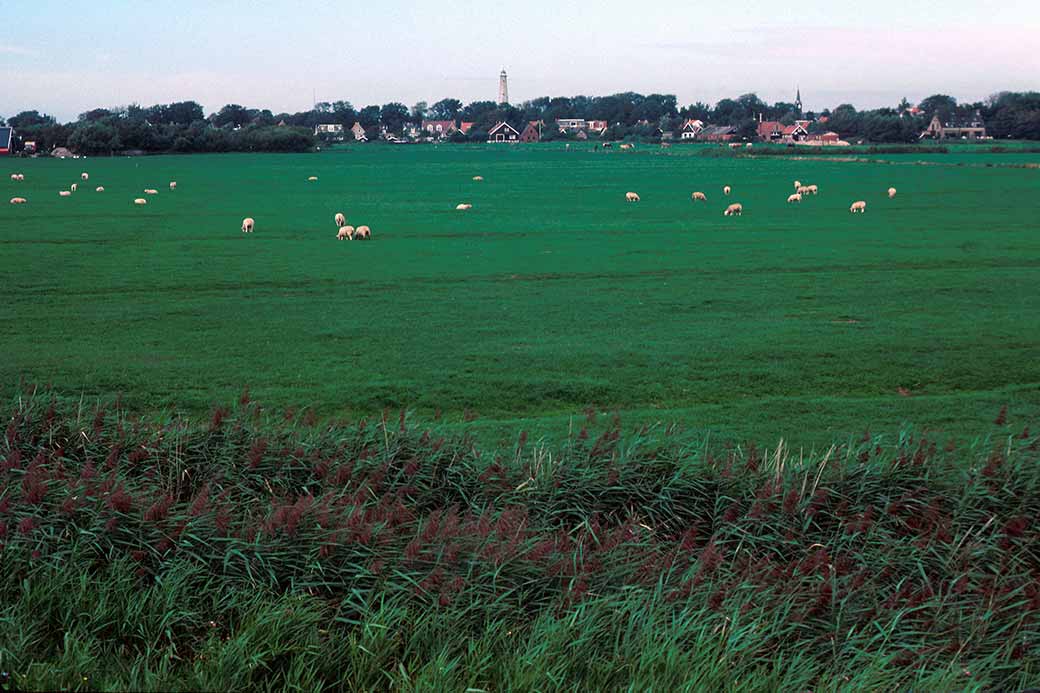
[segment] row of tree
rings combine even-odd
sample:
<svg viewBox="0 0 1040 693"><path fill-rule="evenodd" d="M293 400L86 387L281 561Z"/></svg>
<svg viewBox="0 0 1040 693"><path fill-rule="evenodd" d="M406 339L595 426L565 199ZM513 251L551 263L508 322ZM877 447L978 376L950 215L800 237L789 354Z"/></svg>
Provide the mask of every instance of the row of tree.
<svg viewBox="0 0 1040 693"><path fill-rule="evenodd" d="M627 92L606 96L542 97L514 105L479 100L465 105L458 99L446 98L431 104L419 101L410 108L399 102L355 108L349 101L320 102L308 111L284 114L230 103L207 117L201 105L193 101L156 105L146 108L136 105L112 109L98 108L82 113L74 123L63 123L37 111L25 111L7 119L23 141L34 140L40 152L62 145L84 154L104 154L128 150L201 152L212 151L307 151L317 144L313 131L318 124L342 124L345 131L358 122L371 140L386 132L398 134L426 119L475 123L466 135L456 134L456 140L482 141L493 125L503 120L520 129L529 121L552 123L560 117L607 121L606 139L655 139L662 132L677 132L687 118L737 127L737 138L753 140L759 120L773 120L788 124L802 118L812 121L811 131L834 131L843 137L875 142L915 142L934 114L944 122L982 118L994 138L1040 139L1040 92L1001 92L982 102L960 104L952 97L940 94L927 97L914 109L906 99L894 107L860 111L846 103L819 113L801 112L796 104L785 102L768 104L752 93L721 100L713 106L699 102L679 108L675 95ZM543 139L568 137L550 126L542 130Z"/></svg>

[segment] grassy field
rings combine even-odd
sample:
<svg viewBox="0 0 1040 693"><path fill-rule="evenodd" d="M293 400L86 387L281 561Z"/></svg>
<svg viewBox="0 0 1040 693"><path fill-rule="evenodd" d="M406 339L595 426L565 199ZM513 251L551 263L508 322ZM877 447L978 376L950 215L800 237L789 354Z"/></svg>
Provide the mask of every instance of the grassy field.
<svg viewBox="0 0 1040 693"><path fill-rule="evenodd" d="M865 428L892 431L905 422L969 437L983 430L1003 403L1027 418L1040 413L1040 233L1040 171L1007 167L919 166L912 154L895 163L703 157L697 147L640 147L633 152L540 146L349 146L313 155L229 155L9 162L27 181L0 183L30 203L0 208L0 283L4 287L1 386L10 395L21 380L50 383L69 396L123 394L129 404L148 411L171 407L197 413L235 397L246 386L270 407L311 408L321 416L352 417L405 406L428 418L440 409L450 422L477 413L474 426L495 435L523 427L561 437L586 407L623 411L628 421L675 420L731 438L821 446ZM338 211L374 230L372 243L337 243L332 217ZM822 193L798 206L784 204L793 180L819 184ZM971 155L968 149L945 160L999 163L1000 155ZM83 170L92 176L70 199L57 197ZM144 208L130 204L148 186L161 190ZM744 203L743 218L721 216L729 201ZM255 217L258 230L248 237L238 230L243 216ZM868 200L866 215L849 215L850 202ZM690 202L693 189L708 193L706 206ZM628 190L642 194L639 205L623 202ZM1040 161L1038 154L1009 154L1016 161ZM892 184L901 192L890 202L884 192ZM453 211L459 201L475 205L466 213Z"/></svg>

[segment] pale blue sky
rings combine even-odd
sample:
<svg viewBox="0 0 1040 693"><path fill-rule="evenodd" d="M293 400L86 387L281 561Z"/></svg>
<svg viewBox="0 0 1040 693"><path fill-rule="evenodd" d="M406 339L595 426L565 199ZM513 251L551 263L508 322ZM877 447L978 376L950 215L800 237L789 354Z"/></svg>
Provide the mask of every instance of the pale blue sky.
<svg viewBox="0 0 1040 693"><path fill-rule="evenodd" d="M370 103L432 101L452 95L465 101L496 98L498 70L508 69L512 102L544 95L605 94L623 90L675 93L682 104L754 91L767 101L790 100L799 84L807 109L852 102L859 107L874 107L943 91L963 101L982 99L996 90L1040 89L1040 3L1032 0L918 2L914 0L877 0L840 7L832 0L693 4L682 0L506 3L468 1L224 2L0 0L6 27L0 39L0 116L35 107L67 120L90 107L196 99L209 111L231 102L286 112L307 109L315 92L318 100L350 100L357 108Z"/></svg>

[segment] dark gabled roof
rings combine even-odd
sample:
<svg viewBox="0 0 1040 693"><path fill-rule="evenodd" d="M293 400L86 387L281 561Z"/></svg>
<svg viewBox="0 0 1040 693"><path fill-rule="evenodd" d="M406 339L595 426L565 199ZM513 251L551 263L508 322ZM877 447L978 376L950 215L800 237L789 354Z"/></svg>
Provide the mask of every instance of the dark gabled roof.
<svg viewBox="0 0 1040 693"><path fill-rule="evenodd" d="M701 132L701 136L709 136L731 134L737 129L733 126L711 125L707 125Z"/></svg>
<svg viewBox="0 0 1040 693"><path fill-rule="evenodd" d="M9 149L11 145L11 141L13 138L13 128L9 127L0 127L0 149Z"/></svg>
<svg viewBox="0 0 1040 693"><path fill-rule="evenodd" d="M488 134L491 135L495 133L499 130L504 127L508 128L518 135L521 134L515 128L505 121L501 121L489 130Z"/></svg>

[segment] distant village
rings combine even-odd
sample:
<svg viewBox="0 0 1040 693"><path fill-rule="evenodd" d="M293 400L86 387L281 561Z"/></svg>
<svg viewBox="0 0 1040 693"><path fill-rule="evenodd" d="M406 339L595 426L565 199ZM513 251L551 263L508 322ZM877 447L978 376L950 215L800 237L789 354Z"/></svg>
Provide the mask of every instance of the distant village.
<svg viewBox="0 0 1040 693"><path fill-rule="evenodd" d="M852 144L1004 139L1040 140L1040 92L997 92L984 102L960 103L950 95L934 94L914 105L905 99L896 106L861 111L847 103L817 113L803 108L801 90L795 85L793 102L766 103L753 93L722 99L714 105L699 102L680 107L674 95L625 92L602 96L540 97L517 104L510 103L506 71L501 70L497 99L463 103L450 97L429 105L422 101L409 108L398 102L354 108L348 101L318 102L306 111L285 114L230 103L207 115L197 101L91 109L67 124L37 110L25 110L0 121L0 154L21 156L128 155L165 152L304 151L339 142L383 142L397 144L453 142L516 144L555 141L593 141L608 148L615 141L674 143L712 143L736 148L765 144L792 146L840 147Z"/></svg>
<svg viewBox="0 0 1040 693"><path fill-rule="evenodd" d="M487 143L529 143L542 141L548 132L576 140L602 139L612 124L605 120L575 118L558 118L548 122L542 119L519 122L499 121L487 130ZM815 146L848 146L850 142L842 138L837 132L825 129L830 116L822 115L811 118L794 118L792 122L764 119L760 113L753 140L763 143ZM747 144L749 138L741 136L737 126L714 124L695 118L684 118L675 129L644 119L636 121L636 127L650 128L650 136L663 142L673 141ZM405 123L399 132L395 132L385 125L379 127L377 138L392 143L405 143L450 141L458 135L469 137L476 122L450 119L422 119L421 121ZM971 118L945 121L936 113L918 138L933 140L958 139L989 139L980 113L977 109ZM339 123L322 123L315 126L314 135L335 141L346 140L348 131L353 141L368 142L372 133L356 121L350 129ZM505 70L500 75L498 105L508 105L508 84ZM908 106L901 115L917 118L925 114L918 106ZM793 105L799 114L803 112L800 88Z"/></svg>

